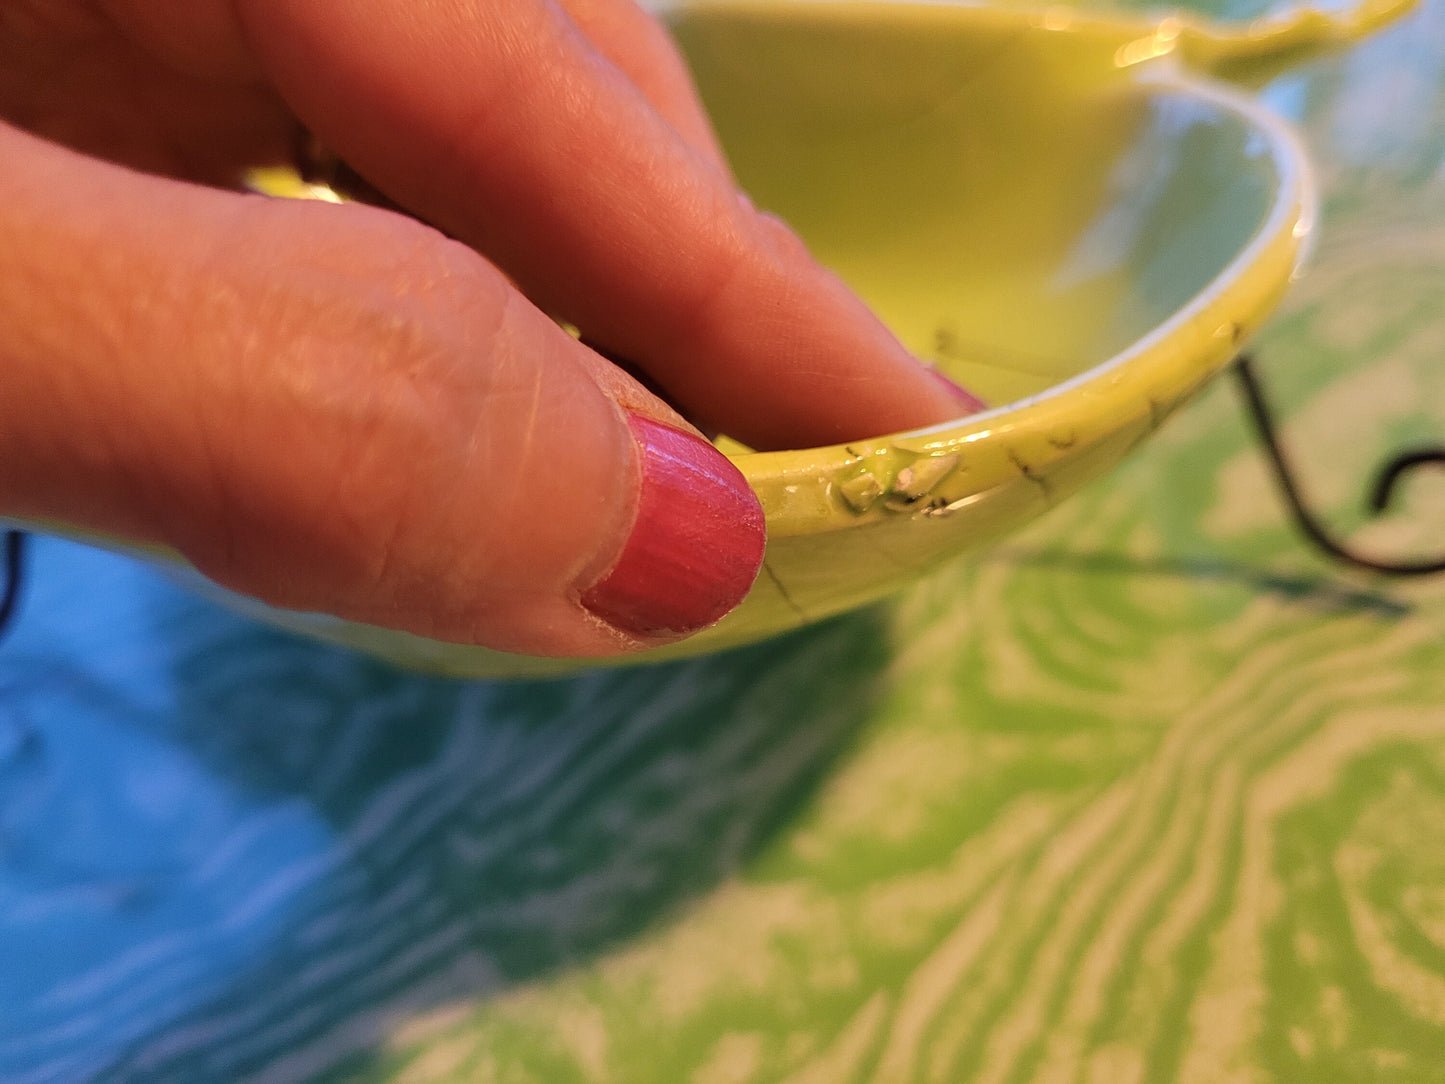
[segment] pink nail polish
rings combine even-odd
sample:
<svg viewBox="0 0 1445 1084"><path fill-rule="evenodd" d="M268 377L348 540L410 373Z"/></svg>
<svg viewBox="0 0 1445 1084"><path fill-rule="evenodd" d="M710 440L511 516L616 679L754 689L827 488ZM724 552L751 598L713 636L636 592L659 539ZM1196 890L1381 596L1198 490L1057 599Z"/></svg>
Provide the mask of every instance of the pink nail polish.
<svg viewBox="0 0 1445 1084"><path fill-rule="evenodd" d="M680 636L710 626L736 606L748 592L761 567L766 537L761 505L738 469L710 444L693 435L636 414L628 417L641 460L642 482L636 519L622 553L614 567L580 597L585 608L622 631L646 639Z"/></svg>
<svg viewBox="0 0 1445 1084"><path fill-rule="evenodd" d="M979 398L962 386L956 383L939 369L930 366L926 369L932 377L947 390L963 409L964 414L978 413L987 409L987 405Z"/></svg>

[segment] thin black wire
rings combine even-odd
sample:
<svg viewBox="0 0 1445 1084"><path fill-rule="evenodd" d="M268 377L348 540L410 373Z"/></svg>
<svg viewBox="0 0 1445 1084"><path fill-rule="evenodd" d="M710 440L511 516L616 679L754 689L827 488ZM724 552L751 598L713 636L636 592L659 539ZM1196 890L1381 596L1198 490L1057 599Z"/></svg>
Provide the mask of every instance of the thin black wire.
<svg viewBox="0 0 1445 1084"><path fill-rule="evenodd" d="M1369 511L1377 514L1386 511L1393 497L1397 483L1403 474L1417 466L1432 463L1445 466L1445 447L1433 447L1427 446L1402 452L1382 468L1368 502Z"/></svg>
<svg viewBox="0 0 1445 1084"><path fill-rule="evenodd" d="M10 630L18 606L23 578L26 541L25 532L12 529L4 531L3 542L0 546L0 562L3 566L4 581L0 593L0 641Z"/></svg>
<svg viewBox="0 0 1445 1084"><path fill-rule="evenodd" d="M1420 559L1396 561L1376 558L1360 553L1351 546L1334 538L1311 512L1306 508L1293 472L1278 437L1252 358L1248 355L1239 355L1233 368L1259 436L1274 470L1276 481L1297 526L1314 545L1338 561L1377 573L1395 576L1418 576L1445 572L1445 555ZM1417 467L1430 464L1445 465L1445 446L1410 449L1395 456L1382 467L1370 496L1368 506L1372 513L1378 514L1387 508L1402 476Z"/></svg>

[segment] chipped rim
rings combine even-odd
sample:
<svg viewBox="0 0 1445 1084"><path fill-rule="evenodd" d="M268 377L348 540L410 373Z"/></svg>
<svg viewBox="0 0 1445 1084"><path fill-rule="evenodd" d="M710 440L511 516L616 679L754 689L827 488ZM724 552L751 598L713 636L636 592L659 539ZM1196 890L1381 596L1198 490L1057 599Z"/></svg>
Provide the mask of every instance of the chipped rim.
<svg viewBox="0 0 1445 1084"><path fill-rule="evenodd" d="M1116 431L1134 416L1148 416L1152 400L1179 401L1227 365L1276 304L1309 252L1316 215L1317 195L1305 148L1285 121L1242 92L1170 67L1156 66L1135 76L1141 86L1181 93L1236 115L1265 138L1277 183L1273 204L1251 239L1203 289L1168 317L1118 353L1039 392L956 421L838 445L768 452L739 452L729 455L763 499L770 540L864 525L887 514L877 505L863 511L848 507L840 487L868 460L893 460L895 470L922 457L967 453L972 461L985 454L985 445L1006 436L1011 444L1037 445L1043 453L1029 465L1041 468L1072 453L1047 439L1063 429L1080 433L1086 440ZM817 503L792 500L800 481L826 479L829 511L824 514ZM974 491L984 491L997 483L984 471Z"/></svg>

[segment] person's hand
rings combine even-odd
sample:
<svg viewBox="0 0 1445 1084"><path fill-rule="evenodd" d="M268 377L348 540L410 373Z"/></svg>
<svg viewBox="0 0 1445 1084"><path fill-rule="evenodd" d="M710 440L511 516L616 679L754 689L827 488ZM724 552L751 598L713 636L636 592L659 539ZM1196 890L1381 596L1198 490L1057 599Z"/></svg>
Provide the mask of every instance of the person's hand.
<svg viewBox="0 0 1445 1084"><path fill-rule="evenodd" d="M755 211L736 190L681 64L662 30L628 0L17 0L0 10L0 214L0 513L172 546L220 583L283 607L320 611L445 639L538 654L606 655L686 634L717 619L745 595L761 559L764 529L756 500L731 465L658 398L554 323L565 319L602 352L631 361L694 422L762 449L821 444L943 421L974 406L919 364L780 223ZM410 215L364 206L266 199L235 191L245 167L289 160L306 129Z"/></svg>

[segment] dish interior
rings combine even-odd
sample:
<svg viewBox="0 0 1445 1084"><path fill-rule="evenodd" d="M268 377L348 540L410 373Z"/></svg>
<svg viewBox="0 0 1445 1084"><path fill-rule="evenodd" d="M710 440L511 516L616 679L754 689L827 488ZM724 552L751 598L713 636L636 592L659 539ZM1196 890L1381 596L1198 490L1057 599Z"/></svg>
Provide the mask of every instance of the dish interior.
<svg viewBox="0 0 1445 1084"><path fill-rule="evenodd" d="M1269 213L1280 183L1265 141L1240 116L1198 96L1124 75L1117 36L1050 33L1009 21L949 19L945 9L917 8L890 19L868 18L869 4L824 20L777 19L764 9L678 11L671 20L742 185L758 205L782 216L800 232L812 251L866 299L909 347L997 406L1040 392L1123 351L1188 303L1242 251Z"/></svg>

